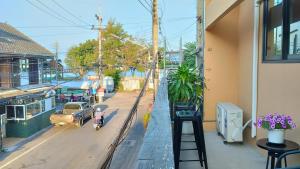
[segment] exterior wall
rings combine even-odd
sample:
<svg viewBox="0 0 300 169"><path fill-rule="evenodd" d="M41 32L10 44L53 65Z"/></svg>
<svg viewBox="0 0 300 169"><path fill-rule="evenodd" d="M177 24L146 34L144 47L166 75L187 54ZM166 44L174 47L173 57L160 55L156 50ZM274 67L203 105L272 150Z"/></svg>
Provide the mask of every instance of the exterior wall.
<svg viewBox="0 0 300 169"><path fill-rule="evenodd" d="M239 12L238 35L238 55L239 59L238 68L238 100L237 105L244 110L244 123L251 119L252 115L252 60L253 50L252 52L253 44L253 20L254 22L253 16L254 8L253 1L244 1L236 8L239 8ZM244 133L244 137L247 141L251 140L251 129L247 127Z"/></svg>
<svg viewBox="0 0 300 169"><path fill-rule="evenodd" d="M3 87L7 88L11 87L11 79L9 78L9 74L11 71L11 65L9 64L9 60L7 59L1 59L0 68L0 87Z"/></svg>
<svg viewBox="0 0 300 169"><path fill-rule="evenodd" d="M215 110L217 102L231 102L236 104L238 99L237 95L238 93L238 71L237 40L237 24L238 10L233 10L221 20L212 28L206 31L205 42L206 40L204 59L205 68L204 73L207 88L204 92L204 121L212 121L216 119L215 114ZM215 129L215 123L209 122L205 122L205 129Z"/></svg>
<svg viewBox="0 0 300 169"><path fill-rule="evenodd" d="M261 26L260 34L259 51L259 58L258 85L258 105L257 116L262 116L268 113L272 113L276 112L283 113L291 115L293 119L297 125L297 128L293 130L288 130L286 133L286 138L296 142L300 143L300 98L300 77L299 73L300 71L300 63L263 63L262 54L262 48L263 44L262 33L263 31ZM268 134L266 130L258 129L257 132L257 139L264 137ZM260 25L263 25L261 18ZM261 15L263 10L261 5Z"/></svg>
<svg viewBox="0 0 300 169"><path fill-rule="evenodd" d="M219 19L220 19L228 13L232 9L241 2L243 1L241 0L206 0L206 28L210 28L217 23Z"/></svg>
<svg viewBox="0 0 300 169"><path fill-rule="evenodd" d="M257 116L262 116L269 112L272 113L276 112L283 113L291 115L293 119L297 125L297 128L286 132L286 138L295 142L300 143L300 112L300 98L299 100L300 92L300 81L299 77L300 67L300 63L263 63L262 58L263 48L262 50L263 43L262 26L260 26L259 56L258 73L258 99L257 104L258 108L257 112ZM267 136L267 130L262 129L258 129L256 140ZM299 158L297 159L291 159L288 163L298 162ZM263 12L263 5L261 5L260 14L264 13ZM263 25L262 18L263 17L261 14L260 25Z"/></svg>
<svg viewBox="0 0 300 169"><path fill-rule="evenodd" d="M252 53L253 19L253 1L243 1L213 26L206 30L205 66L205 75L207 87L204 97L205 101L204 106L205 120L215 120L215 107L217 102L222 101L229 101L234 103L241 107L245 112L244 117L244 122L251 118L252 72ZM263 43L262 39L263 25L262 21L263 15L263 4L261 4L260 14L259 47L258 74L258 101L257 116L262 116L269 112L278 112L288 114L292 116L298 126L297 128L286 132L286 138L296 142L300 143L300 98L300 80L299 76L300 68L300 63L263 63L262 58L262 49ZM267 131L263 129L258 129L256 139L248 139L250 136L250 131L248 128L246 131L246 140L254 145L256 140L267 136ZM212 126L205 124L207 130ZM214 0L210 0L210 5L212 5Z"/></svg>
<svg viewBox="0 0 300 169"><path fill-rule="evenodd" d="M218 102L231 102L239 106L244 110L244 122L248 121L251 117L252 93L252 58L253 14L253 1L243 1L229 13L216 23L214 27L206 31L205 67L205 74L207 89L205 92L205 103L204 107L206 115L204 120L216 120L215 116L216 112L215 107ZM214 129L216 124L210 123L206 123L206 129ZM251 136L249 128L246 133L247 138Z"/></svg>
<svg viewBox="0 0 300 169"><path fill-rule="evenodd" d="M260 56L259 70L259 74L258 91L259 89L258 98L258 116L264 115L269 112L278 112L288 114L292 116L298 126L295 130L291 130L287 132L287 138L288 138L297 142L300 143L300 111L300 87L299 89L300 83L299 75L300 69L300 64L263 64ZM266 136L262 131L258 130L258 138Z"/></svg>
<svg viewBox="0 0 300 169"><path fill-rule="evenodd" d="M28 137L37 132L51 125L50 120L50 115L55 112L55 109L48 111L28 120L21 120L17 121L13 120L7 122L6 127L6 133L7 137L21 137L23 138Z"/></svg>
<svg viewBox="0 0 300 169"><path fill-rule="evenodd" d="M127 78L123 78L121 81L122 86L124 91L129 91L138 90L142 88L144 83L144 79L143 78L129 77L125 77Z"/></svg>

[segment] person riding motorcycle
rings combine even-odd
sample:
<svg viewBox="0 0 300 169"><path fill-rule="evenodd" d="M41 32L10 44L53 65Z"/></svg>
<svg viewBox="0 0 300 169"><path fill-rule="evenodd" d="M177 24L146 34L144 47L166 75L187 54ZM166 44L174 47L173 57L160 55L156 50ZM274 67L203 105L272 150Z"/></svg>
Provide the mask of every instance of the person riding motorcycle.
<svg viewBox="0 0 300 169"><path fill-rule="evenodd" d="M99 107L98 107L95 112L95 123L99 125L100 125L101 128L104 124L104 114L105 112L100 110L102 109Z"/></svg>

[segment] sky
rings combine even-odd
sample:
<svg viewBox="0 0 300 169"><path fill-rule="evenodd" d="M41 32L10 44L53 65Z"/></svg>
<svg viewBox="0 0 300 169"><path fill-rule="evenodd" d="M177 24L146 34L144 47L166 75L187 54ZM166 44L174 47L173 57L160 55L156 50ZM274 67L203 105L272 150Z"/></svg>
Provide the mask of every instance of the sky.
<svg viewBox="0 0 300 169"><path fill-rule="evenodd" d="M103 18L103 24L104 28L109 19L113 19L122 24L125 31L137 38L144 38L151 44L152 22L152 15L142 6L138 0L0 0L0 22L4 22L13 26L49 50L55 52L55 43L57 42L59 46L59 58L63 60L69 48L89 39L96 39L98 34L96 30L91 30L91 25L98 25L94 14L100 14ZM196 0L158 0L159 14L161 18L161 33L159 36L160 47L163 45L163 37L165 36L167 40L167 48L170 50L178 50L180 37L182 37L183 43L195 41L196 37ZM146 7L152 0L140 0Z"/></svg>

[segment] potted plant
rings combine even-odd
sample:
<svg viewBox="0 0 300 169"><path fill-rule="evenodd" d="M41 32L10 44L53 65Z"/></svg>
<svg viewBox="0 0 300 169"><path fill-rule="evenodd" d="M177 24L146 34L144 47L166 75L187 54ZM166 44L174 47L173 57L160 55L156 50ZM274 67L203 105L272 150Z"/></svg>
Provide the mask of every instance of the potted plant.
<svg viewBox="0 0 300 169"><path fill-rule="evenodd" d="M187 64L182 64L182 65L178 67L177 71L173 72L174 73L169 74L168 81L168 90L169 98L171 105L170 104L171 110L171 114L172 120L175 115L175 111L176 111L174 107L181 105L188 105L190 104L192 99L196 97L198 97L202 98L202 80L198 74L197 73L195 68L191 69ZM192 129L192 124L185 124L183 127L183 133L192 133ZM190 131L186 131L186 128L191 128L191 129L187 129ZM188 126L190 127L185 127Z"/></svg>
<svg viewBox="0 0 300 169"><path fill-rule="evenodd" d="M268 130L268 142L270 143L279 144L283 144L284 142L285 134L285 130L289 129L293 129L296 128L296 124L293 121L291 117L292 116L282 114L274 113L275 114L268 113L267 115L262 117L258 118L257 123L257 127L259 128L263 128Z"/></svg>

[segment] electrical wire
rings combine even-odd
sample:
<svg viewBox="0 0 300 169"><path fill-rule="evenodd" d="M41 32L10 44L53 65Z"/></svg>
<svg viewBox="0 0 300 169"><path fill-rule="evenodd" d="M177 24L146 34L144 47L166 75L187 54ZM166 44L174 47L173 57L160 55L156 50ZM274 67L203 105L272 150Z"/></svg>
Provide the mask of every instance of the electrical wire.
<svg viewBox="0 0 300 169"><path fill-rule="evenodd" d="M61 25L59 26L15 26L15 28L26 29L39 29L48 28L46 29L51 28L60 28L58 29L65 28L69 28L67 29L72 28L85 27L89 25L83 25L73 26Z"/></svg>
<svg viewBox="0 0 300 169"><path fill-rule="evenodd" d="M143 8L146 9L152 16L152 11L146 7L144 3L140 0L138 0L139 4L142 5Z"/></svg>
<svg viewBox="0 0 300 169"><path fill-rule="evenodd" d="M68 22L72 24L76 25L78 24L73 21L63 16L51 8L47 5L41 1L40 0L36 0L36 1L51 12L57 16L62 18Z"/></svg>
<svg viewBox="0 0 300 169"><path fill-rule="evenodd" d="M44 9L34 3L29 0L24 0L32 6L44 13L45 13L50 16L59 20L65 23L70 24L70 23L60 17L59 17ZM77 27L83 28L85 28L79 25L75 24Z"/></svg>
<svg viewBox="0 0 300 169"><path fill-rule="evenodd" d="M45 37L49 37L50 35L50 37L61 36L69 36L80 35L87 34L91 34L91 32L80 32L76 33L64 34L49 34L35 35L30 35L31 38Z"/></svg>
<svg viewBox="0 0 300 169"><path fill-rule="evenodd" d="M54 5L55 4L60 8L71 16L78 20L78 21L88 25L90 25L90 24L76 16L71 12L58 3L56 0L52 0L53 3L54 1Z"/></svg>
<svg viewBox="0 0 300 169"><path fill-rule="evenodd" d="M152 8L152 2L149 3L147 0L144 0L144 1L151 10Z"/></svg>
<svg viewBox="0 0 300 169"><path fill-rule="evenodd" d="M191 26L194 26L197 22L198 21L194 21L194 22L186 27L181 31L173 35L175 36L171 36L170 40L171 39L178 38L180 36L181 36L187 31L191 28L193 27Z"/></svg>

